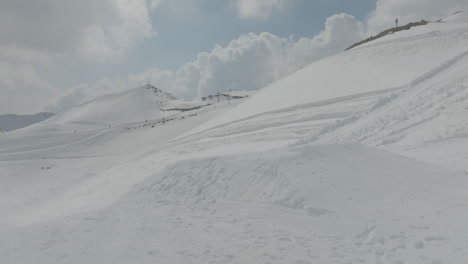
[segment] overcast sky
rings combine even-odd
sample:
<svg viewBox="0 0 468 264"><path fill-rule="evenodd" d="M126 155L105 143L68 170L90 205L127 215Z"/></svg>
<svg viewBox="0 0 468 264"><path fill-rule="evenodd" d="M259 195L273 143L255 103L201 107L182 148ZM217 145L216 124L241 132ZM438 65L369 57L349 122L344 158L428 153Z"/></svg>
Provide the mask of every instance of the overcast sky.
<svg viewBox="0 0 468 264"><path fill-rule="evenodd" d="M399 18L401 24L422 19L437 20L460 10L468 10L468 1L464 0L287 0L47 0L1 0L0 5L0 114L8 113L27 114L46 110L57 113L102 94L116 92L150 83L179 97L187 99L227 90L250 90L260 88L318 59L340 52L351 44L394 25L395 18Z"/></svg>

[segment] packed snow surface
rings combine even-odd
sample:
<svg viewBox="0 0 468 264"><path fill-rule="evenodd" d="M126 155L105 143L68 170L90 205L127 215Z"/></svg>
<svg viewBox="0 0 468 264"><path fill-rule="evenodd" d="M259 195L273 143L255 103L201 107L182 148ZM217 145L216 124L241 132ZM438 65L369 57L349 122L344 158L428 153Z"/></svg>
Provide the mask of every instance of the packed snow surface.
<svg viewBox="0 0 468 264"><path fill-rule="evenodd" d="M180 101L161 91L142 87L119 94L101 97L39 124L0 136L0 263L350 263L465 263L468 258L468 118L468 23L443 22L400 32L315 63L247 97L234 100Z"/></svg>

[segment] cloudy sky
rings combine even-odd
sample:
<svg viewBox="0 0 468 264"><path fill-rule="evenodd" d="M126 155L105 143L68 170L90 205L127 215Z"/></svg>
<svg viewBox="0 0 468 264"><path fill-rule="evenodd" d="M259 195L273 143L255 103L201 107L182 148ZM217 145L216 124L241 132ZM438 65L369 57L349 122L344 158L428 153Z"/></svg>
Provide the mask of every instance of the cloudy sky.
<svg viewBox="0 0 468 264"><path fill-rule="evenodd" d="M260 88L318 59L340 52L352 43L393 25L395 18L399 18L401 24L422 19L435 20L446 17L455 11L468 10L468 0L279 0L37 0L1 0L0 5L0 114L8 113L27 114L46 110L57 113L102 94L116 92L150 83L179 97L187 99L227 90L250 90Z"/></svg>

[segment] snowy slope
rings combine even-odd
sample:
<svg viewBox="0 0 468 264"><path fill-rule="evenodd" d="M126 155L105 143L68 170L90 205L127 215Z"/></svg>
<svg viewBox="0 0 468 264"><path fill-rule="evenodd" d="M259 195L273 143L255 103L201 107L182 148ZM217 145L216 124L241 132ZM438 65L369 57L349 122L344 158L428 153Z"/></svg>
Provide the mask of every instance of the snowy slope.
<svg viewBox="0 0 468 264"><path fill-rule="evenodd" d="M99 97L94 100L87 103L83 104L53 118L48 122L57 124L72 123L109 124L121 124L131 122L138 120L154 119L158 115L160 108L170 101L177 100L174 96L159 89L153 86L143 86L138 88L132 89L122 93L106 95Z"/></svg>
<svg viewBox="0 0 468 264"><path fill-rule="evenodd" d="M468 258L466 231L468 198L468 23L443 22L398 33L318 62L244 99L218 102L164 100L155 110L153 94L143 89L101 98L41 124L3 135L0 140L0 263L361 263L464 263ZM114 111L120 104L130 115Z"/></svg>
<svg viewBox="0 0 468 264"><path fill-rule="evenodd" d="M0 131L4 131L5 132L14 130L29 126L30 125L41 122L55 115L51 113L42 112L37 114L31 115L16 115L12 114L0 115Z"/></svg>
<svg viewBox="0 0 468 264"><path fill-rule="evenodd" d="M234 107L242 100L235 100L207 106L203 101L184 102L168 97L171 101L156 101L161 108L154 109L153 92L147 93L148 89L144 87L119 94L104 96L62 114L43 123L3 135L0 141L0 175L2 182L0 194L0 208L9 210L0 210L0 218L6 217L10 218L12 210L16 210L21 214L26 211L30 211L29 205L32 201L48 199L46 205L59 206L60 210L55 210L52 214L63 214L66 207L67 213L75 213L82 209L86 211L108 205L131 188L133 182L137 182L147 176L146 174L135 174L131 173L132 177L128 178L123 167L139 159L135 157L163 146L175 137L203 123L217 115ZM105 119L112 120L118 125L107 125L93 120L99 113L81 110L90 108L87 105L100 101L106 102L98 107L102 109L114 108L121 98L128 99L128 94L140 96L142 92L150 99L147 104L154 112L146 115L155 119L142 120L141 100L126 101L129 111L133 114L123 117L120 113ZM81 196L83 192L81 182L85 182L83 186L105 186L102 182L107 180L105 175L114 176L114 184L109 190L96 193L99 197L91 195ZM163 111L165 107L173 107L183 109L199 105L203 107L188 111ZM67 190L65 196L55 200L55 192L49 200L51 190ZM38 208L45 218L50 218L46 209ZM37 221L43 221L39 214L32 217ZM19 192L23 192L20 198L10 198ZM69 203L62 204L65 198ZM121 181L120 188L115 187ZM22 160L29 160L26 164Z"/></svg>
<svg viewBox="0 0 468 264"><path fill-rule="evenodd" d="M273 84L257 93L254 97L235 110L206 124L206 128L264 113L307 104L317 104L342 100L360 93L366 93L379 91L400 89L418 84L430 78L467 55L468 33L466 23L431 23L426 26L416 27L408 31L403 31L374 41L337 55L318 61L299 71Z"/></svg>
<svg viewBox="0 0 468 264"><path fill-rule="evenodd" d="M460 12L456 12L449 17L441 21L444 21L442 22L459 23L468 23L468 12L458 11Z"/></svg>
<svg viewBox="0 0 468 264"><path fill-rule="evenodd" d="M440 164L468 170L467 155L464 149L468 148L468 116L468 22L461 24L467 13L459 13L450 18L460 22L454 23L435 23L405 31L365 44L360 47L315 63L291 76L262 90L252 98L233 110L213 120L186 134L190 135L203 131L214 134L233 134L245 131L242 127L248 127L247 131L262 131L283 126L294 120L293 139L300 139L300 142L359 142L391 150ZM457 145L460 150L446 158L440 157L439 148L447 149L446 144ZM327 68L331 62L341 62L331 70ZM362 72L350 74L354 70ZM302 133L307 133L307 138L303 137ZM282 134L286 128L277 133Z"/></svg>
<svg viewBox="0 0 468 264"><path fill-rule="evenodd" d="M158 172L158 165L149 163L143 168L141 163L131 167L135 174L145 173L151 176L135 186L122 198L106 209L30 225L23 221L36 221L44 212L44 207L37 211L33 201L30 215L21 217L20 223L23 227L4 226L1 238L4 262L9 263L141 263L266 263L275 261L279 263L394 263L400 261L415 263L430 263L436 261L455 263L468 257L468 251L462 247L466 241L464 230L466 217L466 176L449 172L439 167L414 161L378 150L357 145L323 145L289 149L283 148L264 152L248 151L241 154L211 155L177 162ZM98 192L95 188L87 187L81 194ZM27 241L27 247L19 247L23 241Z"/></svg>

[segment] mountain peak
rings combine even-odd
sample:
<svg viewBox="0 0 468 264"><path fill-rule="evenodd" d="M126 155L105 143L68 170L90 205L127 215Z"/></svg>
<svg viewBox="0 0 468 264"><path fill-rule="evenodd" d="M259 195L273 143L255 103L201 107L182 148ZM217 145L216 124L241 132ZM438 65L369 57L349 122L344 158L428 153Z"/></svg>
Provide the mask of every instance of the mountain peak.
<svg viewBox="0 0 468 264"><path fill-rule="evenodd" d="M163 90L156 87L152 85L148 84L147 84L143 86L143 88L148 89L153 91L155 95L162 96L165 98L169 100L177 100L177 98L170 93L163 91Z"/></svg>
<svg viewBox="0 0 468 264"><path fill-rule="evenodd" d="M143 86L131 89L118 93L102 95L93 100L73 108L55 117L51 122L60 123L90 123L102 125L121 124L141 120L152 119L158 116L161 107L171 101L178 100L175 96L149 84Z"/></svg>

